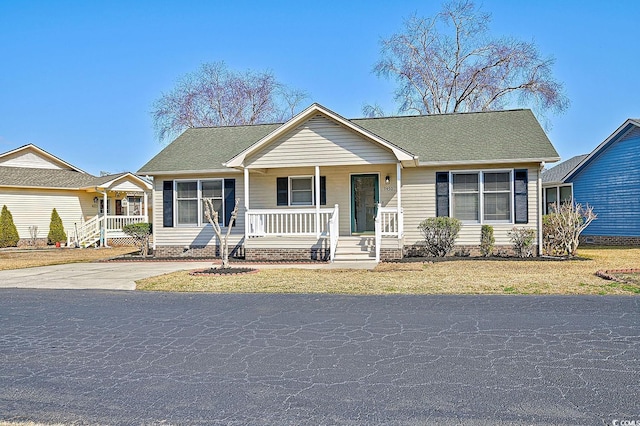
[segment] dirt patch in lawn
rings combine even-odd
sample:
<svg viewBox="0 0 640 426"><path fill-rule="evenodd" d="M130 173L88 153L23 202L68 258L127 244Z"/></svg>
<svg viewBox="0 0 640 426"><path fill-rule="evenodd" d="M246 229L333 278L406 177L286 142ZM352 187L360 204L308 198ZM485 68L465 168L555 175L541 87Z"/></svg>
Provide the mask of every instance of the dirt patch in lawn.
<svg viewBox="0 0 640 426"><path fill-rule="evenodd" d="M84 249L74 248L12 248L0 249L0 270L14 269L18 269L30 267L83 262L89 262L107 259L134 252L138 249L130 247L120 247L118 248L101 248L97 249L91 248Z"/></svg>

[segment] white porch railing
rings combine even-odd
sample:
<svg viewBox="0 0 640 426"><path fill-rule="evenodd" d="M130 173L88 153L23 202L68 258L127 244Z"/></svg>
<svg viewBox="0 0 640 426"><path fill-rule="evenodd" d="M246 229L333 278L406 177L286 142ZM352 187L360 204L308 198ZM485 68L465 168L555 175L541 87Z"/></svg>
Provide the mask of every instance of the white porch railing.
<svg viewBox="0 0 640 426"><path fill-rule="evenodd" d="M139 216L133 216L111 215L106 215L107 225L107 232L114 231L122 231L124 226L137 223L141 223L145 222L145 217L141 215Z"/></svg>
<svg viewBox="0 0 640 426"><path fill-rule="evenodd" d="M106 238L120 237L124 236L122 231L124 226L135 223L141 223L146 222L145 216L118 216L110 215L106 216L98 215L80 224L74 224L74 229L68 232L68 246L87 247L96 243Z"/></svg>
<svg viewBox="0 0 640 426"><path fill-rule="evenodd" d="M382 207L378 204L375 222L375 252L376 262L380 262L380 250L383 236L391 236L399 238L403 237L403 209L395 207Z"/></svg>
<svg viewBox="0 0 640 426"><path fill-rule="evenodd" d="M257 209L250 210L245 213L245 218L248 224L247 237L276 236L309 235L316 235L327 236L329 229L329 221L335 209L319 209L319 220L317 220L316 209L312 209Z"/></svg>
<svg viewBox="0 0 640 426"><path fill-rule="evenodd" d="M74 229L67 233L67 246L86 247L91 245L99 241L101 236L101 230L103 226L103 216L95 216L78 226L78 224L74 224Z"/></svg>
<svg viewBox="0 0 640 426"><path fill-rule="evenodd" d="M329 226L330 248L330 261L334 262L339 236L339 208L338 204L335 204L333 212L329 220Z"/></svg>

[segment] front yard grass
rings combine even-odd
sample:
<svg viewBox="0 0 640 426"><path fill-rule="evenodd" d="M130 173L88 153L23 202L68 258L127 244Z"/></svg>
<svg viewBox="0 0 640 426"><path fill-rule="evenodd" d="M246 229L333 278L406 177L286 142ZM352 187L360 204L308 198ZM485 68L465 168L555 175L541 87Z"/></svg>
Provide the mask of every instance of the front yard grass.
<svg viewBox="0 0 640 426"><path fill-rule="evenodd" d="M264 269L254 274L231 276L191 276L185 271L144 279L137 282L137 290L237 293L322 293L379 295L384 294L565 294L628 295L640 293L640 285L603 280L595 275L596 270L640 267L640 248L583 247L579 251L580 260L554 261L524 260L454 260L430 263L382 263L372 271L359 270L295 269Z"/></svg>
<svg viewBox="0 0 640 426"><path fill-rule="evenodd" d="M90 248L85 249L65 248L27 248L23 249L9 248L0 250L0 270L14 269L18 269L30 267L82 262L89 262L111 258L137 251L137 249L132 247L122 247L118 248L102 248L98 249Z"/></svg>

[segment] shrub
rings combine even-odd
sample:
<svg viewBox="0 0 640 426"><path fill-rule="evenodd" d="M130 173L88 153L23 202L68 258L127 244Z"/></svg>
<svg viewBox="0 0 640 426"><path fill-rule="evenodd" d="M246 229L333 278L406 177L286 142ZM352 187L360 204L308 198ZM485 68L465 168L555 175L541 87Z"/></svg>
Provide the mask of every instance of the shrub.
<svg viewBox="0 0 640 426"><path fill-rule="evenodd" d="M489 225L483 225L481 229L481 234L480 251L482 256L487 257L492 256L495 244L494 231L493 226Z"/></svg>
<svg viewBox="0 0 640 426"><path fill-rule="evenodd" d="M436 217L434 218L428 218L421 222L418 227L425 238L425 248L429 255L440 257L444 257L453 249L456 239L461 228L461 223L458 219L447 217Z"/></svg>
<svg viewBox="0 0 640 426"><path fill-rule="evenodd" d="M149 238L152 232L151 224L147 223L136 223L132 224L126 225L123 228L123 232L128 235L134 238L142 256L145 257L148 255L148 248Z"/></svg>
<svg viewBox="0 0 640 426"><path fill-rule="evenodd" d="M12 215L6 206L4 205L0 214L0 248L13 247L17 246L19 240L19 236L15 224L14 224Z"/></svg>
<svg viewBox="0 0 640 426"><path fill-rule="evenodd" d="M579 243L579 236L582 232L592 221L597 219L597 215L593 211L591 206L582 207L582 204L564 203L558 205L554 203L552 207L553 213L543 216L542 220L543 242L543 252L548 255L557 256L575 256Z"/></svg>
<svg viewBox="0 0 640 426"><path fill-rule="evenodd" d="M509 233L510 239L513 245L516 256L524 258L525 257L533 257L533 244L535 240L535 236L536 232L534 229L526 228L520 228L514 227Z"/></svg>
<svg viewBox="0 0 640 426"><path fill-rule="evenodd" d="M65 242L67 238L62 221L55 208L54 208L52 212L51 217L49 231L47 239L49 244L54 244L58 242Z"/></svg>

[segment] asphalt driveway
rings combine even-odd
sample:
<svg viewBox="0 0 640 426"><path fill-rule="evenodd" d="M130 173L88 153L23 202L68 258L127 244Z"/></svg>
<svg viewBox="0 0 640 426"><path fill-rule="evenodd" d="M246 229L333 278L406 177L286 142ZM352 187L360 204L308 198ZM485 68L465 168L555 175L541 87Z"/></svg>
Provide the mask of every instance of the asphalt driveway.
<svg viewBox="0 0 640 426"><path fill-rule="evenodd" d="M71 291L0 289L0 420L84 424L486 424L610 424L640 420L640 320L640 297L432 296L383 296L196 294L137 292Z"/></svg>

